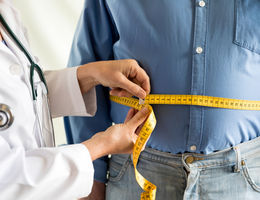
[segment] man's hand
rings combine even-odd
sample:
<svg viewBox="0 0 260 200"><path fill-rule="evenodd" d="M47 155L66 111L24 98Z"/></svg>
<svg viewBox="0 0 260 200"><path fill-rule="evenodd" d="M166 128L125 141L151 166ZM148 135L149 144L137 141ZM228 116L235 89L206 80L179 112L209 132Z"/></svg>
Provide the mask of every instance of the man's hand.
<svg viewBox="0 0 260 200"><path fill-rule="evenodd" d="M141 68L135 60L129 59L125 60L103 61L90 63L79 67L77 74L79 82L82 92L86 92L93 87L99 84L109 87L113 90L109 91L111 95L131 97L129 96L135 96L144 99L146 95L150 93L150 83L149 78L145 71Z"/></svg>
<svg viewBox="0 0 260 200"><path fill-rule="evenodd" d="M106 189L105 184L97 181L94 181L94 182L91 193L90 194L88 197L82 198L79 200L105 200L105 191Z"/></svg>

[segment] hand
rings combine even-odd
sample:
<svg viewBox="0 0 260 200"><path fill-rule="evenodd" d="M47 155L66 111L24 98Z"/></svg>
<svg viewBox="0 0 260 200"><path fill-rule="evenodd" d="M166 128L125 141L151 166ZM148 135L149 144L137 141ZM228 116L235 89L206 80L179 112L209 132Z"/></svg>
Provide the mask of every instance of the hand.
<svg viewBox="0 0 260 200"><path fill-rule="evenodd" d="M150 83L149 78L145 71L141 68L135 60L129 59L124 60L104 61L89 63L79 67L77 74L79 82L82 92L87 92L91 88L99 84L106 86L111 88L110 94L112 95L129 97L133 95L143 99L150 93Z"/></svg>
<svg viewBox="0 0 260 200"><path fill-rule="evenodd" d="M147 106L143 108L143 109L135 114L135 110L131 109L128 114L124 123L115 125L110 127L106 131L95 134L92 138L82 143L87 147L90 153L92 160L94 160L105 155L112 154L128 154L132 153L134 144L138 136L138 132L135 132L141 124L145 121L148 116L150 112Z"/></svg>
<svg viewBox="0 0 260 200"><path fill-rule="evenodd" d="M105 200L105 193L106 187L104 183L100 182L99 182L95 180L93 184L92 190L90 194L89 195L89 196L79 199L81 200Z"/></svg>
<svg viewBox="0 0 260 200"><path fill-rule="evenodd" d="M90 153L92 160L94 160L105 155L110 154L127 153L131 153L133 149L133 146L138 136L138 133L140 129L140 125L144 122L147 117L149 113L149 109L146 107L138 112L134 109L130 109L125 120L124 124L119 124L112 126L105 131L95 134L91 139L84 142L83 143L88 149ZM79 199L82 200L105 200L105 184L97 181L94 181L93 187L91 192L89 196Z"/></svg>

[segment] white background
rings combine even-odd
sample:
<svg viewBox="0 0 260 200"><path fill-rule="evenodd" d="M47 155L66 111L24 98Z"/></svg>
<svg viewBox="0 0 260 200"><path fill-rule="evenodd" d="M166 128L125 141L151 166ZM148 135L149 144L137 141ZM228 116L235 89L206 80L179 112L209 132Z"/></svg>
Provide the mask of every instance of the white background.
<svg viewBox="0 0 260 200"><path fill-rule="evenodd" d="M60 69L66 67L67 62L74 33L79 16L83 6L84 0L13 0L14 5L20 12L23 22L27 29L32 50L36 56L40 59L40 62L44 69ZM62 118L54 119L55 138L58 145L66 143L66 140Z"/></svg>

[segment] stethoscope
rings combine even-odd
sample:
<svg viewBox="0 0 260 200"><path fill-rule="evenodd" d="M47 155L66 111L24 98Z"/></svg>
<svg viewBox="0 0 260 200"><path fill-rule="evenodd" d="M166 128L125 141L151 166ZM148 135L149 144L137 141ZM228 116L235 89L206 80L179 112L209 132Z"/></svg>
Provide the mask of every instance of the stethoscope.
<svg viewBox="0 0 260 200"><path fill-rule="evenodd" d="M43 73L41 69L33 60L31 55L30 54L20 41L13 32L0 13L0 21L3 26L6 30L8 34L9 34L16 44L24 54L27 58L30 63L30 81L32 93L33 100L36 100L36 90L35 90L33 81L34 79L34 72L35 70L38 74L40 79L44 84L46 88L47 92L48 92L46 81L44 77Z"/></svg>
<svg viewBox="0 0 260 200"><path fill-rule="evenodd" d="M48 90L45 78L43 73L41 69L33 60L31 55L30 54L17 37L11 29L1 14L0 15L0 22L7 32L11 38L16 44L26 57L30 63L30 82L32 94L33 102L36 102L37 96L37 90L35 89L34 82L34 72L36 71L40 79L40 80L43 84L44 90L46 94L47 97L48 93ZM3 104L2 105L0 101L0 130L4 130L8 128L13 124L14 118L10 109L8 105ZM51 121L51 125L52 127L52 123ZM49 113L49 108L48 111Z"/></svg>

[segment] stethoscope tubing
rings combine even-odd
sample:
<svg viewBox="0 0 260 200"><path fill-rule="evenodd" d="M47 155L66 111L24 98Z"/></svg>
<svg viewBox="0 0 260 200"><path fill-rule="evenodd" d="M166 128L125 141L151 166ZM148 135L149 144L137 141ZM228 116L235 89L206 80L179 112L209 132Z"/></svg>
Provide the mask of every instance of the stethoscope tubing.
<svg viewBox="0 0 260 200"><path fill-rule="evenodd" d="M51 145L55 146L55 139L53 129L53 125L51 119L51 115L49 107L48 94L48 89L46 81L43 73L40 67L33 61L33 57L31 56L29 52L24 46L22 43L14 33L7 23L2 15L0 13L0 22L11 38L16 44L19 48L24 54L30 63L31 64L30 69L30 81L32 93L32 95L34 107L36 114L36 118L39 124L41 124L40 121L37 110L36 101L37 94L36 93L34 86L34 71L36 70L37 73L40 79L43 83L45 87L46 91L45 92L46 103L48 107L47 111L50 118L50 123L52 134L52 138L53 144ZM6 129L7 128L11 125L13 121L13 118L14 117L10 118L8 126L2 127ZM41 140L41 145L44 146L44 140ZM41 137L43 137L43 134L41 129ZM1 108L0 110L1 112Z"/></svg>
<svg viewBox="0 0 260 200"><path fill-rule="evenodd" d="M0 15L0 21L4 28L5 28L7 32L13 40L17 45L19 48L24 54L30 63L31 64L30 71L30 81L32 92L33 100L36 100L36 96L34 88L34 84L33 80L34 76L34 70L36 70L36 71L39 76L41 80L44 84L46 88L48 94L48 89L46 81L43 73L40 67L33 61L32 57L28 51L17 37L11 29L1 14Z"/></svg>

